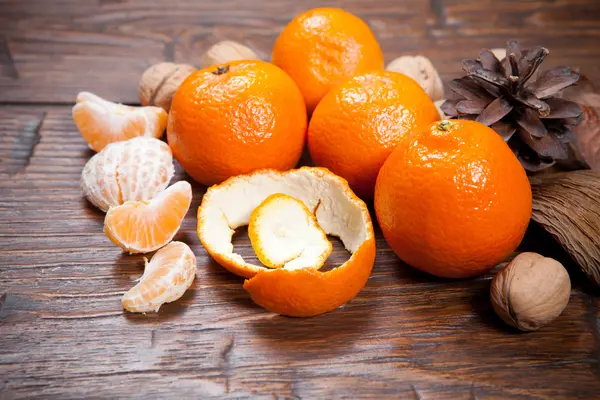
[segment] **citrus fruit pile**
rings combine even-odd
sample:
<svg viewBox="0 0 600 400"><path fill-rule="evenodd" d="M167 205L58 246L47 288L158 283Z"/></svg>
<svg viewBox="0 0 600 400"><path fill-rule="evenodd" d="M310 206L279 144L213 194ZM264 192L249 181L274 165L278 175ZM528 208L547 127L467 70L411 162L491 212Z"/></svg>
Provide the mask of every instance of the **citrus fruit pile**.
<svg viewBox="0 0 600 400"><path fill-rule="evenodd" d="M531 191L524 169L500 136L482 124L473 121L443 120L428 93L443 96L442 84L428 59L410 57L391 64L395 71L384 70L383 54L374 34L361 19L339 8L318 8L300 14L284 28L274 45L271 62L258 60L251 50L229 41L213 47L202 59L221 61L195 71L189 65L162 64L151 67L144 75L139 90L143 107L124 106L81 92L72 113L75 123L96 154L83 169L82 188L89 201L106 212L104 231L110 240L131 254L158 251L147 265L141 281L123 297L123 307L136 313L157 310L163 303L177 300L191 284L195 274L195 257L187 245L171 241L181 225L191 203L191 185L180 181L167 188L173 173L173 156L194 180L209 186L198 210L197 234L206 251L224 268L247 279L243 286L256 303L276 313L292 316L311 316L331 311L355 297L368 280L375 260L375 235L366 201L374 200L376 214L386 240L399 257L412 266L438 276L458 278L480 274L500 262L520 244L531 214ZM247 225L251 244L262 265L251 264L233 250L232 238L236 229ZM337 236L351 255L347 262L329 271L319 271L333 250L328 235ZM295 169L306 146L315 166ZM166 128L168 145L158 139ZM417 67L421 65L429 66L425 73Z"/></svg>

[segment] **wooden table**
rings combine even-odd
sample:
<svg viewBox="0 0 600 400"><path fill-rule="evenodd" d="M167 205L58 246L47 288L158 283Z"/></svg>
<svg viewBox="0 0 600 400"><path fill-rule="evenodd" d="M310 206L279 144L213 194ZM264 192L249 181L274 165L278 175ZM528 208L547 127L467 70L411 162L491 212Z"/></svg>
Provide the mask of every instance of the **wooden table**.
<svg viewBox="0 0 600 400"><path fill-rule="evenodd" d="M329 2L364 17L379 38L388 61L402 54L423 54L431 58L446 82L460 74L460 59L474 57L481 47L501 47L510 38L518 38L526 45L543 44L552 51L546 66L561 64L575 66L595 81L600 83L600 3L596 0L531 1L461 0L339 0L334 2L278 0L166 0L0 0L0 398L150 397L239 398L253 397L281 399L346 398L486 399L499 398L600 398L600 311L598 297L575 274L571 300L565 312L553 324L535 333L521 334L506 327L492 312L488 292L493 272L473 280L438 280L409 268L393 254L378 231L376 263L371 278L358 297L336 311L313 318L297 319L277 316L253 304L238 278L218 266L206 253L195 234L195 213L205 188L195 185L193 206L176 239L189 243L198 258L198 276L191 289L176 303L164 306L157 314L142 315L123 313L119 300L143 271L143 257L123 254L102 234L103 214L82 199L78 177L91 154L71 120L71 106L77 91L88 90L115 101L137 103L137 83L144 68L162 60L197 63L205 48L222 39L240 40L267 59L278 32L297 12ZM557 251L555 244L534 228L525 241L545 252ZM247 257L254 254L243 232L236 238L236 249ZM348 255L338 244L329 264L337 264ZM179 168L175 179L187 178Z"/></svg>

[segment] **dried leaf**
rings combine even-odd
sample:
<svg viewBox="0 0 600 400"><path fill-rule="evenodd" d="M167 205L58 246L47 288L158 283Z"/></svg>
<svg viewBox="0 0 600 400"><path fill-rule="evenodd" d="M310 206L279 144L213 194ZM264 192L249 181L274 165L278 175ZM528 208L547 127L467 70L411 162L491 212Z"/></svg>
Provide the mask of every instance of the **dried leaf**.
<svg viewBox="0 0 600 400"><path fill-rule="evenodd" d="M584 113L582 112L578 117L572 118L566 118L560 119L561 122L566 125L570 125L574 127L577 125L578 125L585 119L584 117Z"/></svg>
<svg viewBox="0 0 600 400"><path fill-rule="evenodd" d="M518 134L521 139L525 143L541 157L545 157L557 160L565 159L568 158L568 146L560 141L560 140L553 135L547 135L543 137L535 137L531 135L523 129L518 129Z"/></svg>
<svg viewBox="0 0 600 400"><path fill-rule="evenodd" d="M509 147L511 148L525 169L530 172L539 172L552 166L556 163L551 159L543 159L521 140L518 135L514 135L508 142Z"/></svg>
<svg viewBox="0 0 600 400"><path fill-rule="evenodd" d="M574 141L575 137L572 131L563 125L560 130L552 130L551 134L557 138L561 143L568 144Z"/></svg>
<svg viewBox="0 0 600 400"><path fill-rule="evenodd" d="M511 74L509 77L509 81L516 84L517 82L518 77L520 73L518 59L520 58L514 53L508 53L507 56L511 69Z"/></svg>
<svg viewBox="0 0 600 400"><path fill-rule="evenodd" d="M487 49L480 50L479 59L485 69L502 74L506 73L505 72L500 61L491 51Z"/></svg>
<svg viewBox="0 0 600 400"><path fill-rule="evenodd" d="M478 115L479 114L459 114L458 119L469 120L475 121Z"/></svg>
<svg viewBox="0 0 600 400"><path fill-rule="evenodd" d="M529 92L525 91L523 92L513 98L528 107L533 108L537 111L539 115L544 116L550 114L550 107L545 101L539 100L536 96Z"/></svg>
<svg viewBox="0 0 600 400"><path fill-rule="evenodd" d="M526 88L539 98L545 98L556 94L565 88L575 83L579 78L579 74L570 68L559 66L560 67L555 67L542 73L536 81Z"/></svg>
<svg viewBox="0 0 600 400"><path fill-rule="evenodd" d="M520 84L523 85L534 75L545 58L549 53L548 49L538 46L523 52L523 58L519 61L520 77Z"/></svg>
<svg viewBox="0 0 600 400"><path fill-rule="evenodd" d="M444 114L451 117L455 117L459 114L456 108L456 101L447 100L440 107Z"/></svg>
<svg viewBox="0 0 600 400"><path fill-rule="evenodd" d="M477 120L485 125L489 126L497 122L502 118L508 114L513 108L512 104L507 100L503 97L499 97L488 105L480 114Z"/></svg>
<svg viewBox="0 0 600 400"><path fill-rule="evenodd" d="M506 69L506 75L507 79L510 75L518 75L518 71L514 71L512 68L512 65L510 61L510 55L513 54L517 58L521 58L521 50L519 42L515 40L511 40L507 42L506 55L507 66Z"/></svg>
<svg viewBox="0 0 600 400"><path fill-rule="evenodd" d="M550 109L550 113L542 118L554 119L571 118L577 118L582 114L583 110L577 103L557 98L549 98L546 102Z"/></svg>
<svg viewBox="0 0 600 400"><path fill-rule="evenodd" d="M474 100L483 99L489 102L493 100L494 96L489 93L483 88L479 85L470 77L463 77L463 78L452 80L449 84L450 90L459 94L465 98L469 100Z"/></svg>
<svg viewBox="0 0 600 400"><path fill-rule="evenodd" d="M536 156L531 157L527 157L520 153L517 157L524 168L528 171L533 173L537 172L542 171L554 165L556 163L553 161L547 161L543 160Z"/></svg>
<svg viewBox="0 0 600 400"><path fill-rule="evenodd" d="M535 137L542 137L547 135L547 130L543 122L541 121L537 112L529 108L522 108L520 109L515 109L511 114L514 118L518 125L520 126L531 135Z"/></svg>
<svg viewBox="0 0 600 400"><path fill-rule="evenodd" d="M505 142L509 141L513 135L516 131L516 129L511 123L500 120L489 126L495 131L503 138Z"/></svg>
<svg viewBox="0 0 600 400"><path fill-rule="evenodd" d="M474 77L489 83L490 84L499 88L505 88L508 84L508 79L503 76L499 73L492 71L486 70L483 66L480 61L474 60L463 60L463 69L470 75Z"/></svg>
<svg viewBox="0 0 600 400"><path fill-rule="evenodd" d="M488 103L484 100L466 100L456 103L456 110L464 114L479 114L484 110Z"/></svg>
<svg viewBox="0 0 600 400"><path fill-rule="evenodd" d="M538 223L551 234L571 256L588 276L594 284L600 287L600 171L574 171L565 173L544 175L530 177L533 196L532 219Z"/></svg>

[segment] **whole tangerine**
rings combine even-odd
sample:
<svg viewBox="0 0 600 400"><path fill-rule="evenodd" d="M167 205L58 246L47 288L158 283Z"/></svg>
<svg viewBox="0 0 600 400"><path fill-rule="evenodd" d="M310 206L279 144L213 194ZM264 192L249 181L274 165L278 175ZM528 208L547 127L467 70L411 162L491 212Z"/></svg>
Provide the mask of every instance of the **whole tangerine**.
<svg viewBox="0 0 600 400"><path fill-rule="evenodd" d="M353 76L376 70L382 70L384 66L383 53L377 40L367 24L357 16L338 8L317 8L305 12L294 18L284 29L276 41L272 54L272 62L286 71L298 85L304 96L308 110L312 111L324 95L334 86Z"/></svg>
<svg viewBox="0 0 600 400"><path fill-rule="evenodd" d="M399 257L411 266L439 277L460 278L478 275L504 260L520 244L529 222L532 206L532 192L526 173L509 147L496 132L481 123L465 120L444 120L433 124L422 133L413 135L397 147L384 164L378 176L375 192L375 208L378 221L387 242Z"/></svg>
<svg viewBox="0 0 600 400"><path fill-rule="evenodd" d="M333 89L324 97L315 110L310 121L308 133L308 145L311 157L316 164L327 168L346 179L357 195L364 199L372 199L378 172L384 162L402 138L412 132L424 129L431 123L440 118L434 104L417 82L403 74L389 71L378 71L354 77Z"/></svg>
<svg viewBox="0 0 600 400"><path fill-rule="evenodd" d="M303 97L295 83L284 71L272 64L257 60L243 60L210 67L196 71L185 80L176 92L171 106L167 127L167 138L174 155L187 173L200 183L210 185L221 182L232 176L249 173L258 169L271 168L279 170L286 170L294 167L300 158L306 138L307 115Z"/></svg>

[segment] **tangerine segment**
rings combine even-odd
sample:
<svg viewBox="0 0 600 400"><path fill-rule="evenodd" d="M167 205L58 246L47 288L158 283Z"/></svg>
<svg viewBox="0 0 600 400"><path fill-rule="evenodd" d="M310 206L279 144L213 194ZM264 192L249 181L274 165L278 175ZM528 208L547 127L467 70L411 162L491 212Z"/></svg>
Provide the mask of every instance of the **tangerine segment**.
<svg viewBox="0 0 600 400"><path fill-rule="evenodd" d="M139 282L122 297L122 304L125 309L131 312L157 312L162 304L172 302L180 298L191 285L196 275L196 258L189 246L181 242L172 242L156 252L150 262L146 261L144 273Z"/></svg>
<svg viewBox="0 0 600 400"><path fill-rule="evenodd" d="M165 130L167 122L167 114L162 108L153 106L139 107L133 107L108 101L98 96L88 92L80 92L77 97L75 105L72 110L73 119L82 136L88 143L91 149L98 152L105 148L110 143L122 141L135 137L142 136L159 138Z"/></svg>
<svg viewBox="0 0 600 400"><path fill-rule="evenodd" d="M145 137L137 137L124 142L111 143L87 162L82 172L81 185L84 193L90 202L105 212L111 207L120 205L127 201L149 200L166 188L174 173L174 168L171 150L167 144L157 139Z"/></svg>
<svg viewBox="0 0 600 400"><path fill-rule="evenodd" d="M123 147L121 141L107 146L100 152L94 155L86 164L82 172L81 181L81 186L85 196L90 202L103 211L107 211L112 206L116 206L123 203L120 185L119 185L117 169L123 153Z"/></svg>
<svg viewBox="0 0 600 400"><path fill-rule="evenodd" d="M248 175L237 176L208 189L198 211L198 236L210 255L222 266L234 273L251 279L245 283L245 287L257 303L275 312L291 316L308 316L330 311L352 299L366 283L371 271L375 256L375 242L371 219L366 205L349 188L347 181L323 168L305 167L283 172L272 170L261 170ZM309 209L313 209L318 223L325 233L339 237L347 250L352 253L350 259L335 269L324 273L313 269L270 269L246 262L241 255L233 252L232 236L236 228L249 224L251 212L268 197L277 193L282 193L302 201Z"/></svg>
<svg viewBox="0 0 600 400"><path fill-rule="evenodd" d="M288 269L311 268L318 269L322 267L332 250L332 245L324 231L320 227L314 214L300 201L284 194L277 193L268 197L251 213L248 231L250 240L259 260L269 268L279 268L284 267Z"/></svg>
<svg viewBox="0 0 600 400"><path fill-rule="evenodd" d="M179 229L191 203L192 195L191 185L187 182L181 181L171 186L150 201L129 201L120 206L111 208L106 215L104 223L104 232L111 241L126 251L133 253L145 253L157 250L170 242Z"/></svg>

